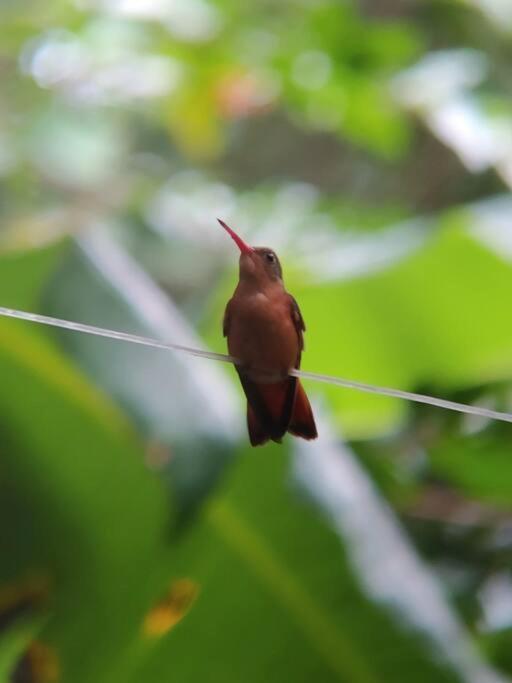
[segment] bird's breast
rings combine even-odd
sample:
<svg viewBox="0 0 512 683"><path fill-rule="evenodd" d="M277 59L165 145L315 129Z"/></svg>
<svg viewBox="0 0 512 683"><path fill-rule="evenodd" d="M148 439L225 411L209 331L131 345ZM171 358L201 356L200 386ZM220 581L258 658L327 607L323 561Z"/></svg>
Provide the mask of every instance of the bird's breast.
<svg viewBox="0 0 512 683"><path fill-rule="evenodd" d="M239 360L243 369L252 379L265 381L265 377L285 377L289 370L295 367L299 353L298 336L290 312L289 297L270 297L263 293L259 292L239 300L234 300L231 309L230 331L228 337L228 345L229 353Z"/></svg>

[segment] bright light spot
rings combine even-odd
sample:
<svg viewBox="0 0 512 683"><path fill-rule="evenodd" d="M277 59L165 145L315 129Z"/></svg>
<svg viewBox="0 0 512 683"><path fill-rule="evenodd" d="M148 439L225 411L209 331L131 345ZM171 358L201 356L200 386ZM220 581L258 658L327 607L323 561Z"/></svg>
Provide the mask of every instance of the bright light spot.
<svg viewBox="0 0 512 683"><path fill-rule="evenodd" d="M258 222L255 238L259 244L271 244L279 250L283 250L290 244L296 245L295 239L297 234L297 229L305 225L309 228L318 197L318 190L310 184L306 183L295 182L286 184L277 191L272 202L267 208L264 215ZM315 222L315 235L318 227Z"/></svg>
<svg viewBox="0 0 512 683"><path fill-rule="evenodd" d="M487 15L489 19L495 23L497 27L503 30L512 30L512 3L508 0L469 0L474 6L478 7L481 11Z"/></svg>
<svg viewBox="0 0 512 683"><path fill-rule="evenodd" d="M181 81L183 74L182 64L173 58L156 55L138 54L126 49L112 49L111 40L106 40L103 46L93 49L87 41L64 31L52 31L27 45L22 54L20 62L24 72L31 74L40 87L50 88L58 90L75 102L91 106L117 104L132 100L163 96L175 90Z"/></svg>
<svg viewBox="0 0 512 683"><path fill-rule="evenodd" d="M118 14L137 19L160 20L165 17L169 3L167 0L77 0L82 7L97 7L114 14Z"/></svg>
<svg viewBox="0 0 512 683"><path fill-rule="evenodd" d="M477 173L493 167L508 185L512 187L512 122L507 118L494 116L488 113L478 97L469 91L483 81L487 74L487 59L481 54L469 49L432 53L415 66L401 74L393 80L392 87L395 97L403 106L416 112L439 139L456 153L466 167L472 172Z"/></svg>
<svg viewBox="0 0 512 683"><path fill-rule="evenodd" d="M498 133L470 99L460 98L435 109L426 115L426 121L437 137L454 150L468 169L473 172L481 172L494 163L501 154L501 147Z"/></svg>
<svg viewBox="0 0 512 683"><path fill-rule="evenodd" d="M21 66L24 71L30 73L40 87L49 88L74 78L88 70L90 65L86 49L80 43L76 36L66 31L52 31L37 40L28 44L21 57Z"/></svg>
<svg viewBox="0 0 512 683"><path fill-rule="evenodd" d="M235 194L230 187L222 183L205 181L201 175L196 173L181 173L173 177L157 194L146 209L146 217L148 221L155 229L164 234L178 236L183 239L213 246L222 242L225 236L215 223L215 216L229 217L233 211L235 203Z"/></svg>
<svg viewBox="0 0 512 683"><path fill-rule="evenodd" d="M324 221L323 230L319 232L315 218L315 235L321 240L315 248L313 242L304 250L303 262L316 280L322 282L349 280L386 269L413 253L423 245L427 234L425 222L420 219L392 226L387 230L372 234L366 234L348 230L341 233L334 224Z"/></svg>
<svg viewBox="0 0 512 683"><path fill-rule="evenodd" d="M133 56L103 69L97 69L94 78L77 85L74 92L78 99L94 104L123 102L132 99L141 99L162 96L174 90L180 82L182 75L182 69L179 63L169 58L152 55Z"/></svg>
<svg viewBox="0 0 512 683"><path fill-rule="evenodd" d="M477 85L484 79L488 67L486 58L483 54L473 50L463 49L431 53L414 66L398 75L392 82L392 90L397 100L406 107L414 109L429 109L461 92Z"/></svg>
<svg viewBox="0 0 512 683"><path fill-rule="evenodd" d="M470 207L470 225L468 229L471 235L480 241L502 258L512 261L512 232L510 228L510 217L512 213L512 197L504 196L476 203Z"/></svg>
<svg viewBox="0 0 512 683"><path fill-rule="evenodd" d="M219 15L216 9L202 0L176 0L169 5L169 13L167 18L164 22L170 32L176 37L186 41L197 42L207 41L215 37L219 30L221 24Z"/></svg>
<svg viewBox="0 0 512 683"><path fill-rule="evenodd" d="M502 573L494 576L489 579L481 590L479 596L485 617L485 626L486 630L493 631L507 628L512 626L512 581L510 577L507 573Z"/></svg>
<svg viewBox="0 0 512 683"><path fill-rule="evenodd" d="M292 68L292 77L296 84L305 89L312 90L317 90L325 86L331 77L332 69L332 65L330 57L324 52L320 51L309 51L299 54L294 61Z"/></svg>
<svg viewBox="0 0 512 683"><path fill-rule="evenodd" d="M219 31L221 24L219 12L215 7L203 0L78 0L81 6L98 8L110 13L136 19L159 21L166 26L170 33L181 40L193 42L202 42L212 39Z"/></svg>

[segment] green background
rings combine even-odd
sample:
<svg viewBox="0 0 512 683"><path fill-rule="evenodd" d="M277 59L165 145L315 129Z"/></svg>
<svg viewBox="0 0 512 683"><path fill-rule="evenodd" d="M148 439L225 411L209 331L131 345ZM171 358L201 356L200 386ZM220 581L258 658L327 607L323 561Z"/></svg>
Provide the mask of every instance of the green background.
<svg viewBox="0 0 512 683"><path fill-rule="evenodd" d="M237 279L237 252L214 219L220 215L251 243L274 247L282 261L286 284L299 303L307 326L304 369L512 412L512 226L512 84L510 78L512 12L507 1L288 0L241 3L230 0L53 0L8 0L0 4L0 305L225 352L221 316ZM284 444L250 450L245 428L245 400L232 368L209 361L0 318L0 683L62 683L342 681L349 683L445 682L496 683L512 678L512 470L510 425L307 381L321 435L314 444L286 438Z"/></svg>

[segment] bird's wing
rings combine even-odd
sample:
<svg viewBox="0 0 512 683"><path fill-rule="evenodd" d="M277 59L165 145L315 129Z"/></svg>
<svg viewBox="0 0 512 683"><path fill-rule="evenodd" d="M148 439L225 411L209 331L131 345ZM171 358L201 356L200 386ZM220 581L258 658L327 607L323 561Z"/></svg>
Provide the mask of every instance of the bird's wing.
<svg viewBox="0 0 512 683"><path fill-rule="evenodd" d="M225 338L229 334L229 330L231 318L231 307L232 299L230 299L227 304L226 307L223 320L223 335Z"/></svg>
<svg viewBox="0 0 512 683"><path fill-rule="evenodd" d="M313 414L308 398L300 382L297 380L292 409L291 418L288 427L288 431L296 436L309 440L317 438L317 431ZM298 337L299 345L299 351L296 364L297 369L300 367L301 353L304 349L304 334L306 327L300 309L296 300L290 294L292 317Z"/></svg>
<svg viewBox="0 0 512 683"><path fill-rule="evenodd" d="M300 365L301 353L304 349L304 333L306 329L304 321L299 307L297 302L293 296L289 295L291 310L291 314L292 318L297 334L299 345L299 350L296 367L298 368Z"/></svg>

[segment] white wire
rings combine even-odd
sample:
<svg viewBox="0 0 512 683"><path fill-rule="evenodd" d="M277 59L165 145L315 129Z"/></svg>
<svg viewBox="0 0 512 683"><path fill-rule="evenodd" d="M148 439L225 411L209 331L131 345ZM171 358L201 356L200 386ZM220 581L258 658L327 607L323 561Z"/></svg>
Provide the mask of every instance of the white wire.
<svg viewBox="0 0 512 683"><path fill-rule="evenodd" d="M290 375L347 388L361 391L429 405L453 411L482 417L490 419L512 423L512 414L460 403L448 400L386 387L383 387L341 378L298 370L290 370Z"/></svg>
<svg viewBox="0 0 512 683"><path fill-rule="evenodd" d="M208 351L131 334L51 317L8 308L0 307L0 316L8 317L73 331L132 343L155 348L183 352L199 357L229 363L236 363L236 359L228 355ZM512 414L455 402L443 399L396 389L369 384L332 376L293 369L289 375L308 380L320 382L368 393L376 394L433 406L461 413L483 417L488 419L512 423Z"/></svg>
<svg viewBox="0 0 512 683"><path fill-rule="evenodd" d="M234 363L235 359L227 355L207 351L167 342L163 342L158 340L136 335L65 320L18 310L0 307L0 316L14 318L83 333L132 343L162 349L180 351L196 356L228 363Z"/></svg>

